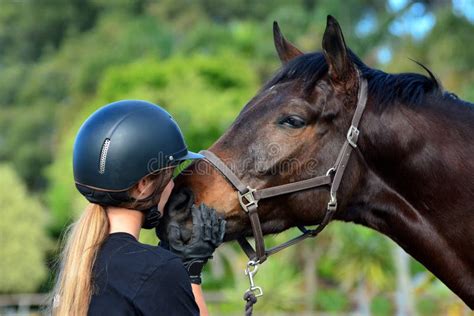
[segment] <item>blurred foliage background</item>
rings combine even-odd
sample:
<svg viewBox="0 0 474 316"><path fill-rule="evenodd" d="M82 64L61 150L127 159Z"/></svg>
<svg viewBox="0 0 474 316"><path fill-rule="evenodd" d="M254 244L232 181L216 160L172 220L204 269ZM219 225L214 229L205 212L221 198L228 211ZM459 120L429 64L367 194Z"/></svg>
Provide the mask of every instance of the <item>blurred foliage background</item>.
<svg viewBox="0 0 474 316"><path fill-rule="evenodd" d="M319 50L327 13L335 16L342 26L348 45L370 66L392 72L422 72L409 58L419 61L431 68L447 89L470 101L474 100L474 2L470 0L348 0L344 1L322 0L265 1L237 0L117 0L77 0L61 1L8 0L0 2L0 200L1 205L0 240L0 294L47 292L51 285L61 233L86 204L74 188L71 165L74 136L83 120L99 107L109 102L126 98L144 99L160 104L173 114L185 133L188 144L194 150L207 147L222 134L244 105L280 65L273 46L272 22L277 19L287 38L305 51ZM270 259L261 269L256 279L266 292L255 310L262 313L314 314L321 313L373 315L464 315L468 308L441 283L388 239L356 225L333 223L317 241L309 240ZM215 297L208 302L213 315L241 314L243 306L242 293L249 286L243 272L245 257L234 244L220 247L205 273L204 289ZM290 231L267 239L270 244L286 239L294 233ZM157 243L153 234L144 233L143 242Z"/></svg>

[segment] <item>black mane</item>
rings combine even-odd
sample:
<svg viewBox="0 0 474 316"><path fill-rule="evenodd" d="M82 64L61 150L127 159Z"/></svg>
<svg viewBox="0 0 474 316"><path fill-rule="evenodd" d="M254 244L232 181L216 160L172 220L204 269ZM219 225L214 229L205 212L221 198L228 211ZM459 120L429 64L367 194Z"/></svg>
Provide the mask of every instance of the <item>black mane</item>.
<svg viewBox="0 0 474 316"><path fill-rule="evenodd" d="M364 64L354 53L349 50L349 55L351 59L360 71L362 75L368 82L369 92L381 109L396 102L403 103L409 105L417 105L422 104L426 96L433 92L437 92L441 93L441 89L438 83L426 67L420 64L424 68L429 72L430 77L414 73L389 74L377 69L373 69ZM328 67L323 54L319 52L315 52L302 55L295 58L285 65L264 87L264 89L268 88L278 83L294 80L303 80L306 89L312 88L319 79L327 73Z"/></svg>

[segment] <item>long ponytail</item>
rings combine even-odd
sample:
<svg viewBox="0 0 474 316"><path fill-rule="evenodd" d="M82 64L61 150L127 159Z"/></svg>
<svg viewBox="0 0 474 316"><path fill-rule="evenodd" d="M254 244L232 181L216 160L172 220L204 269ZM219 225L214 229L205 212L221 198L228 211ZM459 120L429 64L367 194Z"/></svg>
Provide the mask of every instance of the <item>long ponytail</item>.
<svg viewBox="0 0 474 316"><path fill-rule="evenodd" d="M53 315L66 315L83 316L87 315L89 304L93 290L92 277L92 271L97 254L99 248L108 235L109 231L109 222L106 212L103 207L97 204L90 204L79 219L69 229L66 236L66 243L61 255L61 260L60 269L56 285L53 294L53 305L51 309Z"/></svg>

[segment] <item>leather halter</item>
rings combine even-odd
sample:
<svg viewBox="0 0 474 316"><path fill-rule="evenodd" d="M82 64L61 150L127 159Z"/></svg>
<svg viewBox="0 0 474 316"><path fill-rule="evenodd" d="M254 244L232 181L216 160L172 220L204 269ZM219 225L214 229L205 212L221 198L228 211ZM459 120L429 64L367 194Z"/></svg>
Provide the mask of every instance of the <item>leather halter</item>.
<svg viewBox="0 0 474 316"><path fill-rule="evenodd" d="M242 237L238 239L239 244L249 258L256 264L262 263L271 255L300 241L310 237L316 237L325 227L329 223L337 209L337 193L353 149L357 147L359 132L358 126L365 108L367 99L367 81L361 78L358 94L358 103L352 119L351 125L347 132L346 139L340 151L333 167L329 169L325 175L295 182L271 187L258 189L252 188L244 184L224 162L212 152L207 150L199 151L211 164L222 173L222 174L237 190L238 198L242 208L248 215L250 220L253 234L255 241L255 251L246 238ZM298 226L302 234L284 243L269 249L265 249L264 239L259 218L257 211L258 203L260 200L319 187L326 187L329 186L330 197L324 218L317 228L313 229L308 229L303 226Z"/></svg>

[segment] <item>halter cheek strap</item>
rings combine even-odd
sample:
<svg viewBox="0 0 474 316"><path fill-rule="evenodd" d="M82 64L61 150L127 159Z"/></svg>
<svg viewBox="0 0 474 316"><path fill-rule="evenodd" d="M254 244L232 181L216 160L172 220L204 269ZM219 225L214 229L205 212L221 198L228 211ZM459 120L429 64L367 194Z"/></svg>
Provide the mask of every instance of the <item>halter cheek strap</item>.
<svg viewBox="0 0 474 316"><path fill-rule="evenodd" d="M211 151L205 150L200 152L237 190L237 197L243 210L248 214L255 242L255 250L251 245L246 238L242 237L238 239L240 246L254 264L259 264L264 262L267 257L309 237L316 237L325 227L329 223L337 209L337 192L339 188L353 149L357 147L358 138L360 133L358 127L367 102L367 81L361 78L358 94L358 100L356 109L350 126L347 132L345 141L332 168L329 169L325 175L282 185L258 189L245 185L225 163ZM303 226L298 226L302 234L284 243L269 249L265 249L263 234L260 221L257 210L259 201L261 200L283 195L321 187L329 190L330 195L326 210L325 216L319 226L315 229L308 229Z"/></svg>

